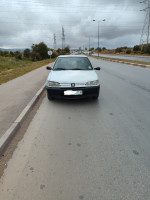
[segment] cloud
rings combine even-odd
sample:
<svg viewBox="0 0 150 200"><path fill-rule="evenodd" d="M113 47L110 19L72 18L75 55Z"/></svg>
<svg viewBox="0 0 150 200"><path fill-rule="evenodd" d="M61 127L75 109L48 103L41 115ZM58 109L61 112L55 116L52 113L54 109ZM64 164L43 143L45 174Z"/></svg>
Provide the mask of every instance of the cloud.
<svg viewBox="0 0 150 200"><path fill-rule="evenodd" d="M99 31L101 44L107 48L114 48L119 47L122 42L126 46L132 46L139 43L142 28L144 21L145 13L138 11L144 7L144 5L135 0L126 0L122 1L118 0L83 0L85 1L79 0L54 0L56 1L48 0L31 0L33 1L25 0L7 0L7 2L2 2L0 6L1 11L0 14L0 24L1 28L0 33L0 47L8 47L25 48L42 41L46 43L48 46L53 48L53 35L56 34L56 38L57 48L61 47L62 41L61 42L62 34L62 26L64 27L65 33L65 43L71 47L78 47L82 46L87 47L89 46L89 36L91 39L91 46L97 48L98 26L98 22L99 20ZM105 22L101 21L106 18ZM94 18L96 21L92 22Z"/></svg>

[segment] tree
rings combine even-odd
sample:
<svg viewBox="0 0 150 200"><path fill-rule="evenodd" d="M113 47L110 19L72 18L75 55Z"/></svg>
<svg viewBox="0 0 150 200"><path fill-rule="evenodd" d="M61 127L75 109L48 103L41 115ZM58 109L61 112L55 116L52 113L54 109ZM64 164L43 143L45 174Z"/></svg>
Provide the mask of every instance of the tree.
<svg viewBox="0 0 150 200"><path fill-rule="evenodd" d="M10 51L10 56L13 57L14 56L14 52Z"/></svg>
<svg viewBox="0 0 150 200"><path fill-rule="evenodd" d="M142 49L142 53L149 54L150 54L150 44L144 44Z"/></svg>
<svg viewBox="0 0 150 200"><path fill-rule="evenodd" d="M94 49L95 48L90 48L89 51L93 51Z"/></svg>
<svg viewBox="0 0 150 200"><path fill-rule="evenodd" d="M128 48L126 51L126 54L131 54L131 49Z"/></svg>
<svg viewBox="0 0 150 200"><path fill-rule="evenodd" d="M64 49L67 54L70 53L70 47L68 46L66 46L65 49Z"/></svg>
<svg viewBox="0 0 150 200"><path fill-rule="evenodd" d="M38 53L40 54L41 58L41 59L45 59L48 58L48 49L47 45L42 42L40 44L39 42L38 49Z"/></svg>
<svg viewBox="0 0 150 200"><path fill-rule="evenodd" d="M122 52L122 48L120 47L121 48L116 48L115 53L121 53Z"/></svg>
<svg viewBox="0 0 150 200"><path fill-rule="evenodd" d="M13 53L15 54L14 55L17 60L22 60L22 56L21 52L17 51Z"/></svg>
<svg viewBox="0 0 150 200"><path fill-rule="evenodd" d="M3 56L3 51L0 51L0 56Z"/></svg>
<svg viewBox="0 0 150 200"><path fill-rule="evenodd" d="M98 46L95 50L99 52L101 52L102 49L99 47Z"/></svg>
<svg viewBox="0 0 150 200"><path fill-rule="evenodd" d="M32 53L31 53L32 55L32 59L35 60L42 60L48 58L48 48L46 44L43 43L45 42L42 42L38 44L33 44L32 47Z"/></svg>
<svg viewBox="0 0 150 200"><path fill-rule="evenodd" d="M26 58L30 58L31 54L30 49L29 50L28 48L24 50L24 57Z"/></svg>
<svg viewBox="0 0 150 200"><path fill-rule="evenodd" d="M106 49L107 48L103 47L102 50L105 51Z"/></svg>
<svg viewBox="0 0 150 200"><path fill-rule="evenodd" d="M62 53L61 52L61 49L59 47L57 50L58 54Z"/></svg>
<svg viewBox="0 0 150 200"><path fill-rule="evenodd" d="M32 61L36 61L41 60L41 58L38 52L34 51L31 52L31 57Z"/></svg>
<svg viewBox="0 0 150 200"><path fill-rule="evenodd" d="M7 51L3 51L3 56L5 57L9 57L9 52Z"/></svg>
<svg viewBox="0 0 150 200"><path fill-rule="evenodd" d="M51 58L56 58L58 56L58 52L57 51L53 51Z"/></svg>
<svg viewBox="0 0 150 200"><path fill-rule="evenodd" d="M141 49L140 45L136 45L133 47L133 51L136 52L141 51Z"/></svg>

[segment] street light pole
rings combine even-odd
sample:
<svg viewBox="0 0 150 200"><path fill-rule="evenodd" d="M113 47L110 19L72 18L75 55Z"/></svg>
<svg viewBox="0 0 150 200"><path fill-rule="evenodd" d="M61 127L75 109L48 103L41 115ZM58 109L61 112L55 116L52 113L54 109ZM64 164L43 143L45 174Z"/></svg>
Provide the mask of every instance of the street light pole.
<svg viewBox="0 0 150 200"><path fill-rule="evenodd" d="M97 21L98 25L98 58L99 56L99 25L100 21L101 20ZM106 21L104 18L102 21ZM97 20L92 20L95 21Z"/></svg>
<svg viewBox="0 0 150 200"><path fill-rule="evenodd" d="M90 35L89 37L89 56L90 54Z"/></svg>
<svg viewBox="0 0 150 200"><path fill-rule="evenodd" d="M98 21L98 58L99 56L99 25L100 21Z"/></svg>

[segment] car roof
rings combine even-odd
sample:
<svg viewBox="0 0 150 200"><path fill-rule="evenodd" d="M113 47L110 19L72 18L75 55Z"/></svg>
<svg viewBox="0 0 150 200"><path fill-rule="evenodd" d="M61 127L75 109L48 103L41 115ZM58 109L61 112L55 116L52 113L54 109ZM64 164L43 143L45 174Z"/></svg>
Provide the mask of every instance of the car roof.
<svg viewBox="0 0 150 200"><path fill-rule="evenodd" d="M57 57L66 57L64 58L69 57L83 57L84 58L88 56L82 55L61 55Z"/></svg>

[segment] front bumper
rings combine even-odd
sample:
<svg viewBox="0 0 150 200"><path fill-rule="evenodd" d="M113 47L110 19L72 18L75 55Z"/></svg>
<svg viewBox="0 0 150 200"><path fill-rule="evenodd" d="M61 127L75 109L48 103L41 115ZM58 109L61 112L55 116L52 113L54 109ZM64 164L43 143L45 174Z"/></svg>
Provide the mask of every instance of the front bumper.
<svg viewBox="0 0 150 200"><path fill-rule="evenodd" d="M46 86L46 87L48 98L66 99L74 99L91 98L97 98L99 96L100 86L99 84L99 86L87 87L77 87L71 88L73 87L65 88L51 88ZM82 89L82 95L64 95L64 91L68 91L67 90L77 91L79 90L81 91Z"/></svg>

